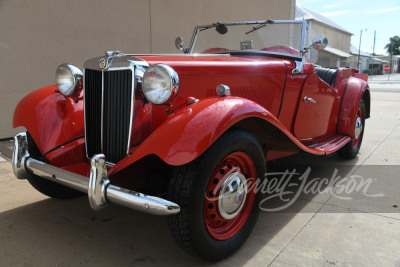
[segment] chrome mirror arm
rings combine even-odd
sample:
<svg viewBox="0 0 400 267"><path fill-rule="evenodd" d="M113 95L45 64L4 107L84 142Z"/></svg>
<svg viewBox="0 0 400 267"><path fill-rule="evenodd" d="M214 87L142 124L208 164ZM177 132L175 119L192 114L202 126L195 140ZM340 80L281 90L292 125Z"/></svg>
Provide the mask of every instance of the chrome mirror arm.
<svg viewBox="0 0 400 267"><path fill-rule="evenodd" d="M296 67L292 70L292 74L299 74L304 73L303 69L305 62L305 53L303 53L302 58L302 60L300 61L295 60L297 61L295 61Z"/></svg>
<svg viewBox="0 0 400 267"><path fill-rule="evenodd" d="M307 47L305 47L301 50L302 60L300 61L295 61L296 67L292 70L292 74L298 74L303 73L303 69L305 62L305 58L308 51L312 48L316 49L317 51L324 50L328 43L328 39L323 35L317 35L313 40L312 44Z"/></svg>

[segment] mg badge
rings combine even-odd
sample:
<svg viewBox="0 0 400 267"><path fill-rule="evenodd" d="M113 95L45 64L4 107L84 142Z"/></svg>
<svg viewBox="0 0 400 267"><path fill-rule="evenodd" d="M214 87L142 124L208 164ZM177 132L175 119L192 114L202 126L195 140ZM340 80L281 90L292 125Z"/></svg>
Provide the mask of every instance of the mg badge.
<svg viewBox="0 0 400 267"><path fill-rule="evenodd" d="M106 66L106 59L102 58L99 60L99 65L100 69L104 69Z"/></svg>

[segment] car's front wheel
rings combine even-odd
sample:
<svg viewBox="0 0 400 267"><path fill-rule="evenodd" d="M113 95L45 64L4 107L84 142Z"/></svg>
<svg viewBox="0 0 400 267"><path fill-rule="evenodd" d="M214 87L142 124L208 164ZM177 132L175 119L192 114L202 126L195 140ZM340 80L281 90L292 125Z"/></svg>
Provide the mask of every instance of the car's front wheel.
<svg viewBox="0 0 400 267"><path fill-rule="evenodd" d="M256 138L251 134L242 130L233 130L224 134L205 152L193 162L176 168L172 177L168 194L170 200L180 205L182 211L175 215L169 216L169 227L173 237L180 247L185 251L213 261L222 259L230 255L240 247L250 234L256 222L258 215L258 204L261 200L262 194L256 190L257 181L264 176L265 168L265 157L261 146Z"/></svg>

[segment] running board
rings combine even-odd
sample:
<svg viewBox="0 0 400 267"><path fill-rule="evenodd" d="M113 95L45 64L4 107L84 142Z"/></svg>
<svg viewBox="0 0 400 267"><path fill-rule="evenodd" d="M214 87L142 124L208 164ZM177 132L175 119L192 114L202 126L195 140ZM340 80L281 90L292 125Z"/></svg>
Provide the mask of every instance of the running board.
<svg viewBox="0 0 400 267"><path fill-rule="evenodd" d="M323 142L318 142L308 145L307 146L312 149L323 151L327 154L333 153L351 141L351 137L350 136L340 135L335 135L331 137L322 141Z"/></svg>

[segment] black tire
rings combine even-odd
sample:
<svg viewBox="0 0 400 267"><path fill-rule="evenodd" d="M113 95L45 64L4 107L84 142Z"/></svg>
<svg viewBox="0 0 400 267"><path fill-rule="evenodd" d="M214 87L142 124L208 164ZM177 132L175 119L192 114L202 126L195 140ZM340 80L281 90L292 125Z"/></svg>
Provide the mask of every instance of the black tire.
<svg viewBox="0 0 400 267"><path fill-rule="evenodd" d="M84 195L80 192L51 181L45 179L35 175L31 174L28 179L29 183L37 190L43 194L56 199L71 199ZM42 156L34 140L28 131L27 133L28 151L31 157L38 160L43 161Z"/></svg>
<svg viewBox="0 0 400 267"><path fill-rule="evenodd" d="M225 240L218 240L212 236L206 226L204 209L205 197L207 186L211 178L215 180L212 176L223 161L230 155L237 153L245 154L249 156L254 164L253 173L256 172L257 178L263 178L265 173L265 155L261 146L257 139L251 133L241 130L232 130L223 135L205 152L197 159L183 166L176 167L171 178L168 194L168 199L180 205L181 209L180 213L168 217L168 222L170 231L174 239L181 249L187 252L201 257L206 260L213 261L220 260L232 254L243 244L250 234L257 220L259 208L259 203L262 198L261 192L254 193L254 206L249 205L246 209L252 211L247 213L247 219L235 235ZM248 198L243 201L247 204Z"/></svg>
<svg viewBox="0 0 400 267"><path fill-rule="evenodd" d="M362 98L359 104L359 109L361 109L362 117L361 122L362 120L362 126L363 126L357 145L355 147L355 142L357 142L354 138L343 147L337 151L337 153L341 158L346 159L352 159L356 157L361 147L362 142L365 128L365 122L366 110L364 102Z"/></svg>
<svg viewBox="0 0 400 267"><path fill-rule="evenodd" d="M29 182L35 189L43 194L56 199L71 199L76 198L83 195L84 194L80 192L64 186L55 182L50 181L35 175L31 175L28 179Z"/></svg>

